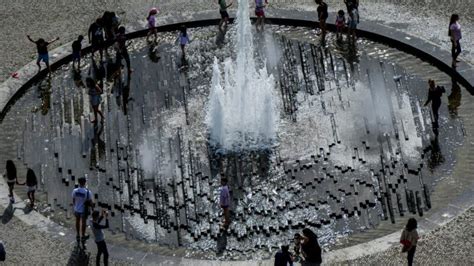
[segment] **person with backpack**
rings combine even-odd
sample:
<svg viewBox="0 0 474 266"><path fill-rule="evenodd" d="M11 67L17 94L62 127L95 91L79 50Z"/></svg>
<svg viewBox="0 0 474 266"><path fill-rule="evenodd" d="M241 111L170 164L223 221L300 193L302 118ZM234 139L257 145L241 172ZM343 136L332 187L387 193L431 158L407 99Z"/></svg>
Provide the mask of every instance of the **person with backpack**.
<svg viewBox="0 0 474 266"><path fill-rule="evenodd" d="M104 265L108 265L108 259L109 255L107 247L103 230L109 228L108 213L103 209L101 214L98 210L94 210L92 214L92 218L91 225L94 236L94 239L97 246L97 250L96 265L100 265L100 258L103 254L104 258ZM105 225L100 224L105 217Z"/></svg>
<svg viewBox="0 0 474 266"><path fill-rule="evenodd" d="M409 266L413 265L414 256L419 236L416 229L417 229L417 220L414 218L410 218L407 223L405 229L403 230L401 235L400 242L402 245L402 253L407 253L407 257L408 265Z"/></svg>
<svg viewBox="0 0 474 266"><path fill-rule="evenodd" d="M37 61L38 69L39 67L38 72L41 71L41 66L40 64L43 60L48 70L50 74L51 72L49 61L49 57L48 46L53 43L60 39L58 37L55 39L48 42L41 38L36 41L32 40L30 36L28 34L27 36L28 40L36 44L38 56Z"/></svg>
<svg viewBox="0 0 474 266"><path fill-rule="evenodd" d="M303 266L319 266L322 262L321 249L318 242L317 235L313 231L308 228L304 228L302 232L302 237L301 250L304 260L302 263Z"/></svg>
<svg viewBox="0 0 474 266"><path fill-rule="evenodd" d="M436 129L439 127L438 121L439 115L439 109L441 105L441 99L442 95L446 92L445 88L441 86L436 86L435 81L431 79L429 79L428 84L429 82L428 98L424 105L425 106L427 106L430 102L432 103L431 108L432 106L433 120L433 128Z"/></svg>
<svg viewBox="0 0 474 266"><path fill-rule="evenodd" d="M35 190L36 192L38 181L37 183L37 178L33 170L29 168L28 167L26 179L27 193L28 198L30 202L30 208L34 209L35 197Z"/></svg>
<svg viewBox="0 0 474 266"><path fill-rule="evenodd" d="M101 61L103 60L104 38L103 22L101 18L97 18L95 22L91 24L88 31L88 35L89 43L91 43L92 49L92 57L96 51L99 51Z"/></svg>
<svg viewBox="0 0 474 266"><path fill-rule="evenodd" d="M6 165L5 174L4 176L6 177L9 190L9 194L10 202L11 204L15 203L15 201L13 192L15 184L20 185L22 185L18 182L17 175L17 170L15 165L12 160L7 160Z"/></svg>
<svg viewBox="0 0 474 266"><path fill-rule="evenodd" d="M72 195L74 209L74 213L76 218L76 238L78 242L88 240L89 236L85 234L87 217L90 215L91 210L93 206L92 194L89 189L86 188L86 177L82 177L78 179L79 186L73 190Z"/></svg>

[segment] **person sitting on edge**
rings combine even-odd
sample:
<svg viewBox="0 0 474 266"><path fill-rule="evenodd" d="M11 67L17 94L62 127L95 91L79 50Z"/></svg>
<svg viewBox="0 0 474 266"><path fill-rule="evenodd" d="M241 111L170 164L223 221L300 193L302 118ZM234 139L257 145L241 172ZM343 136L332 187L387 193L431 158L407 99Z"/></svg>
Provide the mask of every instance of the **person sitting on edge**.
<svg viewBox="0 0 474 266"><path fill-rule="evenodd" d="M100 214L98 210L94 210L92 216L91 225L94 237L95 242L97 246L97 250L96 265L100 265L100 258L103 253L104 259L104 265L108 265L108 259L109 255L107 247L103 230L109 228L108 214L104 209ZM101 221L105 218L105 225L101 225Z"/></svg>
<svg viewBox="0 0 474 266"><path fill-rule="evenodd" d="M77 67L80 68L81 56L82 44L82 40L84 39L83 35L79 35L77 39L77 40L72 43L72 60L73 69L75 66L76 61L77 63Z"/></svg>
<svg viewBox="0 0 474 266"><path fill-rule="evenodd" d="M37 50L38 55L37 62L36 62L39 68L38 72L41 71L41 67L40 63L42 60L45 64L50 74L52 72L51 71L49 63L49 59L48 46L58 40L59 40L59 37L55 38L55 39L48 42L41 38L36 41L32 40L30 36L28 34L27 36L28 40L36 44Z"/></svg>
<svg viewBox="0 0 474 266"><path fill-rule="evenodd" d="M230 205L230 195L228 186L228 182L227 178L223 177L221 179L221 184L219 201L220 207L221 207L223 211L224 221L223 228L225 229L229 226L230 222L230 209L229 211Z"/></svg>
<svg viewBox="0 0 474 266"><path fill-rule="evenodd" d="M89 236L85 234L87 217L88 217L90 210L93 205L92 197L92 193L86 187L86 177L82 177L78 179L79 187L75 188L72 193L73 204L74 208L74 212L76 219L76 238L78 242L82 240L83 241L88 240Z"/></svg>
<svg viewBox="0 0 474 266"><path fill-rule="evenodd" d="M221 19L219 23L219 30L222 31L226 31L229 19L229 15L226 9L233 5L233 2L232 2L228 5L226 4L226 0L218 0L219 5L220 7L220 11ZM224 28L221 27L224 25Z"/></svg>

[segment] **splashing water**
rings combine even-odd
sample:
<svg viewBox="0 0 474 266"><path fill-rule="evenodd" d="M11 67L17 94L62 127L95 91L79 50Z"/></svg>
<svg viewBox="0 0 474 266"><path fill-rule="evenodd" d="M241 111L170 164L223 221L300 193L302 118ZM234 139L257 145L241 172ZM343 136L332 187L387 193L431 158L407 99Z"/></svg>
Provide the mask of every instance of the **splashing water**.
<svg viewBox="0 0 474 266"><path fill-rule="evenodd" d="M237 55L235 63L230 58L226 59L223 65L224 75L224 81L221 80L221 72L218 60L214 58L213 72L207 118L207 125L210 131L210 137L211 145L225 151L232 151L266 149L271 146L276 137L277 121L279 114L274 94L275 82L273 76L268 74L265 66L257 70L254 54L253 39L249 14L248 0L239 0L239 8L237 14L237 39L235 48ZM232 66L236 64L236 69Z"/></svg>

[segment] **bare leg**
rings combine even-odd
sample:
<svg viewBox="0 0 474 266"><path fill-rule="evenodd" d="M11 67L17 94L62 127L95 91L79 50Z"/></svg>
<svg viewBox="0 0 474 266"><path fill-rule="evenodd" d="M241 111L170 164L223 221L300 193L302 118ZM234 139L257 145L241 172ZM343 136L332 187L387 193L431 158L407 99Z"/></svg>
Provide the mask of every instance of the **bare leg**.
<svg viewBox="0 0 474 266"><path fill-rule="evenodd" d="M80 236L80 224L81 218L77 217L76 218L76 236Z"/></svg>

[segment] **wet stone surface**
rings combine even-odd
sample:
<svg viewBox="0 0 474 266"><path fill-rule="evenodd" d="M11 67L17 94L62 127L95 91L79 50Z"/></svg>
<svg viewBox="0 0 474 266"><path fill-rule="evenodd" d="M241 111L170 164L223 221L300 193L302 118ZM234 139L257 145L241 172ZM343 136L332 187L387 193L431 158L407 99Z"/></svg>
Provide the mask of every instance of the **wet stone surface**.
<svg viewBox="0 0 474 266"><path fill-rule="evenodd" d="M17 164L32 168L41 179L40 191L46 193L48 207L40 209L60 222L72 225L70 195L79 177L87 175L89 187L99 207L108 209L111 214L111 231L124 234L129 238L171 247L180 256L233 259L268 257L268 251L290 241L294 234L307 226L316 231L323 246L328 247L353 233L371 229L384 222L389 223L410 213L422 215L432 208L429 195L436 187L436 181L451 170L455 163L453 148L462 143L464 131L456 113L461 100L455 86L449 97L449 111L441 107L439 139L432 134L430 108L421 107L427 96L426 74L441 81L441 85L451 86L445 75L425 64L394 49L361 39L353 46L330 35L325 44L321 44L313 31L283 27L267 27L267 33L255 36L256 58L262 64L265 57L268 71L276 77L275 92L281 112L278 131L278 139L271 150L222 154L208 147L205 119L214 56L221 62L233 55L233 26L225 36L217 35L213 27L189 30L193 42L187 48L187 62L182 62L175 33L161 35L158 45L150 45L144 40L133 40L131 47L133 73L114 68L114 58L107 58L104 63L87 59L80 73L66 66L30 89L14 105L0 126L1 160L17 158ZM97 77L106 76L100 83L105 87L101 106L106 120L95 127L90 122L93 118L87 91L82 84L87 76ZM232 223L226 233L219 230L222 222L218 199L219 180L215 177L220 169L229 178L232 198Z"/></svg>

